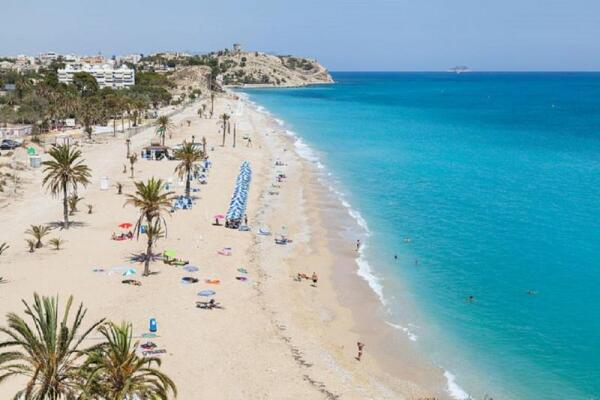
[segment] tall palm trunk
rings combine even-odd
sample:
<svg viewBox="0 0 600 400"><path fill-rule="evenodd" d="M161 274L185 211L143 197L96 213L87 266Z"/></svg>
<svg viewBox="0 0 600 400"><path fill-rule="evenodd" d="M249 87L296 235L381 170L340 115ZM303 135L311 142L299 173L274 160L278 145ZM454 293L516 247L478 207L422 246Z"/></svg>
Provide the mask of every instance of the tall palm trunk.
<svg viewBox="0 0 600 400"><path fill-rule="evenodd" d="M191 184L191 168L187 168L187 176L186 185L185 189L186 197L190 198Z"/></svg>
<svg viewBox="0 0 600 400"><path fill-rule="evenodd" d="M69 222L68 213L69 215L68 208L68 201L67 186L66 182L63 182L63 210L64 224L64 228L67 229L69 228Z"/></svg>
<svg viewBox="0 0 600 400"><path fill-rule="evenodd" d="M222 143L222 147L226 146L225 145L226 126L226 123L224 119L223 124L223 132Z"/></svg>
<svg viewBox="0 0 600 400"><path fill-rule="evenodd" d="M113 136L116 137L116 119L113 115Z"/></svg>
<svg viewBox="0 0 600 400"><path fill-rule="evenodd" d="M147 247L145 260L144 265L144 269L143 276L149 276L150 274L150 267L149 269L150 260L152 256L152 243L153 241L151 236L148 236ZM148 222L149 228L150 226L150 222Z"/></svg>

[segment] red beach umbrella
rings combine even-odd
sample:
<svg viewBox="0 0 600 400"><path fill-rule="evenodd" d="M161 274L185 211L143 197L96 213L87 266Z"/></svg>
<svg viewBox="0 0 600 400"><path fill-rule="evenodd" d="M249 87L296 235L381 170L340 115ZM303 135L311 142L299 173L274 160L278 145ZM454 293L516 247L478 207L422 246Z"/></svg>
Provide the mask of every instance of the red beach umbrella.
<svg viewBox="0 0 600 400"><path fill-rule="evenodd" d="M214 218L219 219L224 219L225 217L224 215L220 214L216 215L215 214Z"/></svg>
<svg viewBox="0 0 600 400"><path fill-rule="evenodd" d="M128 229L132 227L133 226L132 224L127 222L122 222L124 223L121 223L117 226L123 229Z"/></svg>

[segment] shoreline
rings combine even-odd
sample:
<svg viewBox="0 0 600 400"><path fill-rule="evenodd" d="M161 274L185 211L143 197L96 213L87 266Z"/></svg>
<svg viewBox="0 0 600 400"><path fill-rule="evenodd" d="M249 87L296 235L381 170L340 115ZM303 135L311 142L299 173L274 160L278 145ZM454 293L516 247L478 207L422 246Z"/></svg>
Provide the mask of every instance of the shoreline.
<svg viewBox="0 0 600 400"><path fill-rule="evenodd" d="M368 227L359 212L354 210L337 188L324 182L325 175L324 168L315 152L308 147L296 133L285 129L285 123L262 106L247 99L243 99L259 113L264 114L273 121L274 128L303 161L305 167L303 185L308 198L307 203L316 208L310 212L313 224L324 227L322 234L312 239L327 242L327 251L332 259L327 278L331 280L336 303L350 311L351 316L344 329L355 333L361 341L366 340L376 365L377 377L405 395L407 391L406 384L413 384L417 381L419 389L413 387L409 389L418 391L424 388L427 394L422 393L417 396L448 398L448 394L452 394L452 381L447 377L448 372L432 364L411 343L415 339L409 331L405 336L398 331L399 327L391 323L386 319L384 307L385 303L379 278L374 275L363 253L369 233ZM358 254L352 248L354 239L347 234L348 229L365 231L357 235L363 244ZM308 153L302 154L299 146ZM367 271L361 263L367 264ZM347 291L354 295L344 295ZM332 224L324 221L337 221Z"/></svg>

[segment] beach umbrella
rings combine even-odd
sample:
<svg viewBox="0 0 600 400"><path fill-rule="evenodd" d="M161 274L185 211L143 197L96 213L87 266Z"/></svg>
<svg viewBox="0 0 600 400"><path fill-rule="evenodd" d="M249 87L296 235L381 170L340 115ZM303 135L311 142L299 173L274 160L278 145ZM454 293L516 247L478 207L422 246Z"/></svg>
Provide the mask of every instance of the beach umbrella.
<svg viewBox="0 0 600 400"><path fill-rule="evenodd" d="M165 250L164 252L164 256L170 258L175 258L176 254L174 250Z"/></svg>
<svg viewBox="0 0 600 400"><path fill-rule="evenodd" d="M123 222L118 225L118 227L119 227L123 229L128 229L132 227L133 225L131 223L127 222Z"/></svg>
<svg viewBox="0 0 600 400"><path fill-rule="evenodd" d="M199 292L198 291L198 296L207 297L208 297L212 296L216 294L216 292L212 290L203 290Z"/></svg>
<svg viewBox="0 0 600 400"><path fill-rule="evenodd" d="M225 217L225 216L221 214L218 214L213 217L216 219L224 219Z"/></svg>
<svg viewBox="0 0 600 400"><path fill-rule="evenodd" d="M131 276L136 274L136 269L132 268L127 269L122 275L125 276Z"/></svg>

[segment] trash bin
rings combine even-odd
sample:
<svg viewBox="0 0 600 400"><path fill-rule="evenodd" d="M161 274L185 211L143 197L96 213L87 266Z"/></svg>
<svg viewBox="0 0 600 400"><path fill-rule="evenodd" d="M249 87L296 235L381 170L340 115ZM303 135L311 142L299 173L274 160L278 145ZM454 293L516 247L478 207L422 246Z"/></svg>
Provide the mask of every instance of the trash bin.
<svg viewBox="0 0 600 400"><path fill-rule="evenodd" d="M100 180L100 189L103 190L108 190L109 188L109 181L108 177L101 177Z"/></svg>
<svg viewBox="0 0 600 400"><path fill-rule="evenodd" d="M30 155L29 159L30 163L30 166L33 168L39 168L41 165L41 157L36 155Z"/></svg>

